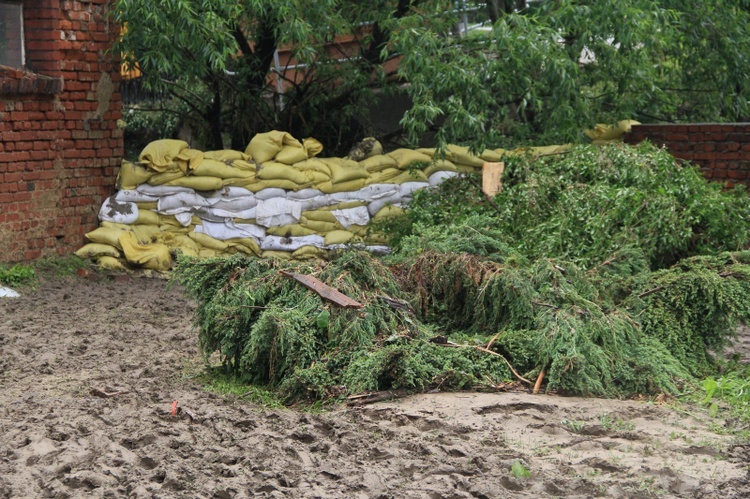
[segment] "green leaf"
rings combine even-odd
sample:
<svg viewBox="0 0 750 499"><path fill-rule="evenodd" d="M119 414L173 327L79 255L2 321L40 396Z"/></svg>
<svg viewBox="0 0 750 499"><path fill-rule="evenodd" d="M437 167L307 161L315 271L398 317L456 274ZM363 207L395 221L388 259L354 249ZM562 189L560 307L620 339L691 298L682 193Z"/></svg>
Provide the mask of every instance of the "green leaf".
<svg viewBox="0 0 750 499"><path fill-rule="evenodd" d="M330 314L328 310L324 309L317 315L316 320L316 324L319 329L327 329L329 325L330 319Z"/></svg>
<svg viewBox="0 0 750 499"><path fill-rule="evenodd" d="M513 464L511 468L513 475L517 478L527 478L531 477L530 471L517 459Z"/></svg>

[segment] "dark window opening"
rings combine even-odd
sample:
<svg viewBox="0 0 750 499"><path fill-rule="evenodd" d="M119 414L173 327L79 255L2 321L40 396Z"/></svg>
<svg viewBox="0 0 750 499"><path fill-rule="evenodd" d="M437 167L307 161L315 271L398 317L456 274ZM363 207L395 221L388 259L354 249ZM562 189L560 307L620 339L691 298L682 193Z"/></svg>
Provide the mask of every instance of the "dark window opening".
<svg viewBox="0 0 750 499"><path fill-rule="evenodd" d="M4 1L0 0L0 65L15 67L23 67L25 62L24 59L24 47L23 20L22 5L20 1Z"/></svg>

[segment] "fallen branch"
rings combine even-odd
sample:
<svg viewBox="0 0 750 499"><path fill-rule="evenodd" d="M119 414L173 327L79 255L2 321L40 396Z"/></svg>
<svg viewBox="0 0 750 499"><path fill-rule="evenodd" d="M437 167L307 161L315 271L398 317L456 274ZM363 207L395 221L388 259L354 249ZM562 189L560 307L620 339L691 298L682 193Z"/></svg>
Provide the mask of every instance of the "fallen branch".
<svg viewBox="0 0 750 499"><path fill-rule="evenodd" d="M538 394L539 390L540 390L543 379L545 375L545 367L544 369L543 367L538 376L532 392L534 394Z"/></svg>
<svg viewBox="0 0 750 499"><path fill-rule="evenodd" d="M472 348L495 356L499 357L504 361L516 378L530 385L532 384L532 382L520 375L514 368L506 358L502 355L487 348L481 346L471 345L461 345L451 342L445 343L437 343L443 346L446 346L456 348Z"/></svg>
<svg viewBox="0 0 750 499"><path fill-rule="evenodd" d="M371 392L347 397L347 405L352 406L363 405L400 398L402 398L409 395L409 392L405 390L398 390L394 391L389 391Z"/></svg>
<svg viewBox="0 0 750 499"><path fill-rule="evenodd" d="M664 286L659 286L655 288L653 288L638 295L636 296L639 298L643 298L647 296L662 290L665 289Z"/></svg>

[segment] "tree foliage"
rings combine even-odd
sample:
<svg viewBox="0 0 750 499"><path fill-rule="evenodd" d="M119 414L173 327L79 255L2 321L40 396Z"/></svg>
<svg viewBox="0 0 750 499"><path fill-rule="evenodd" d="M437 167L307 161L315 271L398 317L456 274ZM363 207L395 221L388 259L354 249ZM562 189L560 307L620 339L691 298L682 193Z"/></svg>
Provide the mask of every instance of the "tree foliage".
<svg viewBox="0 0 750 499"><path fill-rule="evenodd" d="M361 129L373 89L404 89L414 102L401 122L408 138L414 143L426 132L435 132L437 141L482 145L508 142L581 140L580 130L597 122L633 118L643 121L739 121L749 116L746 75L750 73L750 7L746 0L708 0L700 3L677 0L555 0L523 1L381 0L366 3L352 0L116 0L112 10L116 21L127 27L117 48L131 65L137 62L151 86L168 89L174 97L185 101L207 126L211 146L220 146L223 128L231 131L233 148L242 148L253 133L276 127L301 136L315 134L333 151L345 149ZM275 48L292 47L298 62L310 65L303 79L291 83L281 99L274 92L272 69ZM488 29L459 36L463 16L471 22L485 22ZM342 54L336 41L350 36L358 47L357 54ZM381 63L400 56L396 79L387 77Z"/></svg>

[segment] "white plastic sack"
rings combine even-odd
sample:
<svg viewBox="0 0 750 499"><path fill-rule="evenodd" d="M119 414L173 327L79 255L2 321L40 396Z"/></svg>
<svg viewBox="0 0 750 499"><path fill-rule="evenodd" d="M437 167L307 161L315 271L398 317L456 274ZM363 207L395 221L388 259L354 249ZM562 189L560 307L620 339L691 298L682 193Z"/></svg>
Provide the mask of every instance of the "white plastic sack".
<svg viewBox="0 0 750 499"><path fill-rule="evenodd" d="M139 210L135 203L127 202L119 202L110 197L105 200L100 209L98 216L100 221L104 221L125 224L134 224L138 218Z"/></svg>
<svg viewBox="0 0 750 499"><path fill-rule="evenodd" d="M254 197L254 194L249 190L243 187L237 186L225 186L220 189L214 192L210 197L210 199L223 199L221 200L249 197Z"/></svg>
<svg viewBox="0 0 750 499"><path fill-rule="evenodd" d="M440 171L432 174L429 178L429 186L437 186L445 180L456 176L459 174L456 172L444 171Z"/></svg>
<svg viewBox="0 0 750 499"><path fill-rule="evenodd" d="M373 216L378 212L384 207L388 205L400 205L403 199L399 191L398 193L394 194L394 195L376 200L368 204L367 208L370 215Z"/></svg>
<svg viewBox="0 0 750 499"><path fill-rule="evenodd" d="M396 184L372 184L357 191L357 199L370 202L379 199L390 196L400 191L400 186Z"/></svg>
<svg viewBox="0 0 750 499"><path fill-rule="evenodd" d="M212 207L197 211L197 215L204 219L215 220L221 220L229 218L250 219L256 218L257 208L254 207L246 210L238 211L229 211L218 208Z"/></svg>
<svg viewBox="0 0 750 499"><path fill-rule="evenodd" d="M284 198L272 198L274 199L260 200L256 208L256 222L265 227L273 227L298 223L302 210L302 205L297 201L288 200Z"/></svg>
<svg viewBox="0 0 750 499"><path fill-rule="evenodd" d="M255 193L255 198L259 200L268 200L274 198L286 198L286 190L279 188L267 188L259 191Z"/></svg>
<svg viewBox="0 0 750 499"><path fill-rule="evenodd" d="M181 212L183 213L178 213L174 214L175 219L184 227L188 227L191 224L193 215L192 212Z"/></svg>
<svg viewBox="0 0 750 499"><path fill-rule="evenodd" d="M131 202L135 203L142 202L154 202L160 199L156 196L152 196L144 194L136 190L120 190L115 194L114 199L119 202Z"/></svg>
<svg viewBox="0 0 750 499"><path fill-rule="evenodd" d="M0 298L15 298L20 297L20 294L14 290L10 288L6 287L0 287Z"/></svg>
<svg viewBox="0 0 750 499"><path fill-rule="evenodd" d="M306 188L298 191L291 191L286 194L287 199L294 200L306 200L316 198L324 195L321 190L310 188Z"/></svg>
<svg viewBox="0 0 750 499"><path fill-rule="evenodd" d="M310 236L296 237L267 236L261 241L260 246L261 250L282 251L294 251L304 246L314 246L320 248L326 247L324 237L317 235L308 235Z"/></svg>
<svg viewBox="0 0 750 499"><path fill-rule="evenodd" d="M177 193L159 198L157 206L157 212L163 214L173 214L189 212L194 212L197 208L210 206L219 201L215 199L209 199L192 191Z"/></svg>
<svg viewBox="0 0 750 499"><path fill-rule="evenodd" d="M339 210L333 210L332 213L338 222L346 229L353 225L358 225L363 226L368 224L370 220L370 217L367 206L358 207Z"/></svg>
<svg viewBox="0 0 750 499"><path fill-rule="evenodd" d="M213 204L213 208L233 213L245 211L256 207L259 201L253 197L239 197L232 199L219 199Z"/></svg>
<svg viewBox="0 0 750 499"><path fill-rule="evenodd" d="M321 208L339 203L332 199L330 195L322 195L317 197L316 197L299 201L303 211L315 210Z"/></svg>
<svg viewBox="0 0 750 499"><path fill-rule="evenodd" d="M187 187L175 186L161 185L153 186L149 184L141 184L136 187L136 191L146 195L160 197L180 193L194 192L193 190Z"/></svg>
<svg viewBox="0 0 750 499"><path fill-rule="evenodd" d="M225 240L237 238L253 238L257 240L263 239L266 235L265 228L252 224L236 224L230 220L226 220L222 222L216 222L204 221L203 224L195 227L195 232L199 233L203 233L219 240Z"/></svg>
<svg viewBox="0 0 750 499"><path fill-rule="evenodd" d="M407 196L411 194L415 191L419 189L425 188L431 185L427 182L406 182L400 185L400 192L402 196Z"/></svg>

